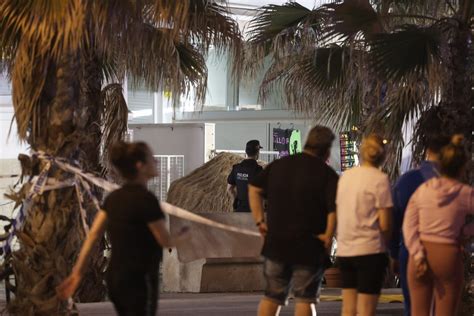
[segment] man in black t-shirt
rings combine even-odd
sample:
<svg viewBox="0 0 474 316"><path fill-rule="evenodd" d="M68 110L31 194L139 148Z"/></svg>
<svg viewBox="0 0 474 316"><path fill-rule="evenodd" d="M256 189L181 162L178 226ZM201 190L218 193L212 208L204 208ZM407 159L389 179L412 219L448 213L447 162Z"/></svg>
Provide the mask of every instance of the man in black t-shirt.
<svg viewBox="0 0 474 316"><path fill-rule="evenodd" d="M296 302L295 315L312 315L312 305L316 303L316 297L322 278L327 257L327 250L330 246L336 223L335 208L335 201L338 177L335 171L326 164L332 143L335 137L331 130L322 126L316 126L310 132L303 153L285 157L270 163L249 185L249 200L253 216L261 234L265 238L262 253L265 258L264 273L267 283L265 295L259 306L259 315L276 315L280 306L285 304L291 283ZM267 198L267 218L265 219L263 209L263 197Z"/></svg>
<svg viewBox="0 0 474 316"><path fill-rule="evenodd" d="M250 212L250 208L248 200L248 184L255 176L264 169L257 163L261 147L258 140L250 140L246 145L246 150L247 158L240 163L233 166L232 170L227 179L228 186L227 187L228 192L234 197L233 207L235 212Z"/></svg>

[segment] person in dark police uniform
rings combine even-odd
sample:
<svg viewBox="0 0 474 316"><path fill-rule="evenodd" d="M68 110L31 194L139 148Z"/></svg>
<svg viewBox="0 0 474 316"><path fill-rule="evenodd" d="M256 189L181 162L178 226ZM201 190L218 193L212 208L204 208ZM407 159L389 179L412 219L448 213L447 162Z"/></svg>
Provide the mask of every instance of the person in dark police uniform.
<svg viewBox="0 0 474 316"><path fill-rule="evenodd" d="M247 158L240 163L233 166L227 180L228 185L227 188L228 192L234 197L233 207L235 212L250 212L250 209L248 199L248 184L257 174L264 169L257 163L261 147L258 140L251 140L247 142L245 151L247 156Z"/></svg>

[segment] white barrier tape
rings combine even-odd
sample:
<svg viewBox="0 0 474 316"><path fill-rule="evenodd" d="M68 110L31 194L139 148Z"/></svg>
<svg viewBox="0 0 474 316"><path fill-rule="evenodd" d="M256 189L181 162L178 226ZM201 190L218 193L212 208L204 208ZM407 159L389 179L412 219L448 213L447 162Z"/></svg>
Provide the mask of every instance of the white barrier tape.
<svg viewBox="0 0 474 316"><path fill-rule="evenodd" d="M75 186L76 192L80 206L81 212L81 219L87 232L89 228L86 222L86 213L82 206L83 196L79 187L79 183L91 198L96 208L100 209L99 203L94 195L92 194L90 186L87 181L109 192L113 191L119 188L120 186L98 177L92 174L83 172L80 168L73 166L62 159L55 159L40 152L35 154L41 159L47 160L47 165L39 176L33 180L32 193L39 194L47 190ZM216 228L246 235L260 237L260 233L248 229L240 228L230 225L220 223L209 219L165 202L160 202L162 210L166 213L170 215ZM55 180L50 184L46 185L49 181L47 173L53 162L60 168L75 175L75 180L71 179L61 182ZM31 201L28 196L23 203L22 211L23 219ZM25 209L25 204L29 205ZM22 218L20 225L20 227L23 221ZM6 245L9 246L8 240ZM9 235L12 237L13 233Z"/></svg>
<svg viewBox="0 0 474 316"><path fill-rule="evenodd" d="M109 182L106 180L98 177L92 174L83 172L80 168L75 167L67 163L59 161L55 161L58 166L59 167L64 170L80 176L98 187L100 187L109 192L110 192L119 188L120 186L116 184Z"/></svg>
<svg viewBox="0 0 474 316"><path fill-rule="evenodd" d="M98 212L99 211L101 210L100 204L96 197L92 192L89 184L85 180L80 177L76 175L79 179L83 188L89 196Z"/></svg>
<svg viewBox="0 0 474 316"><path fill-rule="evenodd" d="M47 160L45 166L40 174L32 186L30 192L33 193L41 195L43 192L48 179L48 176L49 170L51 166L51 161Z"/></svg>
<svg viewBox="0 0 474 316"><path fill-rule="evenodd" d="M75 186L75 190L79 206L80 212L81 221L84 231L86 234L86 236L89 232L89 227L87 224L86 220L87 216L86 211L83 206L84 200L80 187L79 181L76 181Z"/></svg>
<svg viewBox="0 0 474 316"><path fill-rule="evenodd" d="M74 186L76 182L75 181L74 179L70 179L63 181L57 181L56 179L52 178L48 178L48 180L46 184L43 188L43 192L60 189L68 187Z"/></svg>
<svg viewBox="0 0 474 316"><path fill-rule="evenodd" d="M260 234L258 232L229 225L220 223L206 218L191 212L170 204L166 202L161 201L160 204L163 211L168 214L187 220L195 222L206 225L212 227L218 228L229 231L243 234L247 235L260 237Z"/></svg>
<svg viewBox="0 0 474 316"><path fill-rule="evenodd" d="M219 228L225 230L248 235L260 237L258 232L220 223L206 218L191 212L165 202L160 202L164 212L177 217L209 226ZM97 186L109 192L113 191L119 188L120 186L98 177L92 174L83 172L81 169L73 166L68 163L55 160L56 164L62 169L70 172L87 180ZM85 190L93 197L87 183L80 178ZM100 208L97 202L96 208Z"/></svg>

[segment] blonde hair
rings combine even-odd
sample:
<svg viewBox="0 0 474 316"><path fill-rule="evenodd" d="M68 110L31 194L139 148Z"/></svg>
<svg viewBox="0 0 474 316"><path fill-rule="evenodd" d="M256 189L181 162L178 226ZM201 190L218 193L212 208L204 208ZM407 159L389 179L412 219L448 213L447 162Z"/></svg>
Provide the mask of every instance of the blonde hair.
<svg viewBox="0 0 474 316"><path fill-rule="evenodd" d="M377 167L381 165L385 158L386 152L385 148L384 139L380 136L376 134L371 134L363 138L360 148L361 158L362 160L371 164Z"/></svg>
<svg viewBox="0 0 474 316"><path fill-rule="evenodd" d="M461 134L454 134L451 139L451 143L443 147L440 153L440 165L441 173L445 175L453 178L457 178L463 169L468 160L468 155L464 147L464 136Z"/></svg>

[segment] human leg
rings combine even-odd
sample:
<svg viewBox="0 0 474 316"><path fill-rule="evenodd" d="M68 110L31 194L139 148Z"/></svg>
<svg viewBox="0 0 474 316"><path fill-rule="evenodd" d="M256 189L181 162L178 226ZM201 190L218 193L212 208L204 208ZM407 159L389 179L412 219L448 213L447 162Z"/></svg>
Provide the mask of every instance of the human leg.
<svg viewBox="0 0 474 316"><path fill-rule="evenodd" d="M342 283L343 287L342 292L342 309L341 316L356 316L357 312L357 276L355 267L354 262L354 257L338 257L338 261L340 265L340 269L342 274Z"/></svg>
<svg viewBox="0 0 474 316"><path fill-rule="evenodd" d="M292 268L292 287L296 302L294 316L316 316L316 307L317 297L323 276L324 272L323 267L304 266L300 265L294 265Z"/></svg>
<svg viewBox="0 0 474 316"><path fill-rule="evenodd" d="M273 316L278 315L281 306L285 304L289 289L289 285L291 278L291 267L288 265L268 259L265 259L264 266L264 275L266 282L265 297L260 302L258 309L258 316Z"/></svg>
<svg viewBox="0 0 474 316"><path fill-rule="evenodd" d="M315 304L311 303L307 303L297 302L295 305L295 310L294 315L297 316L316 316L316 311Z"/></svg>
<svg viewBox="0 0 474 316"><path fill-rule="evenodd" d="M259 305L258 310L258 316L278 316L280 311L281 305L273 301L266 298L262 298Z"/></svg>
<svg viewBox="0 0 474 316"><path fill-rule="evenodd" d="M430 269L423 277L417 277L416 272L416 268L414 260L411 256L408 261L408 267L407 271L408 283L410 292L411 310L411 315L422 316L430 316L432 299L433 297L433 282L431 273Z"/></svg>
<svg viewBox="0 0 474 316"><path fill-rule="evenodd" d="M112 302L116 311L119 316L133 316L137 315L150 316L155 316L157 311L158 289L158 277L157 273L148 274L138 273L130 273L124 272L122 273L109 273L107 280L107 286L110 299Z"/></svg>
<svg viewBox="0 0 474 316"><path fill-rule="evenodd" d="M370 294L358 293L357 296L357 315L360 316L375 316L376 308L378 302L379 294Z"/></svg>
<svg viewBox="0 0 474 316"><path fill-rule="evenodd" d="M456 315L457 309L461 295L463 284L463 266L461 253L459 246L446 244L423 242L426 250L428 263L433 275L435 306L435 311L434 315L438 316L445 315Z"/></svg>
<svg viewBox="0 0 474 316"><path fill-rule="evenodd" d="M342 299L343 301L342 306L342 310L341 315L344 316L356 316L357 312L357 291L354 287L354 289L342 289Z"/></svg>
<svg viewBox="0 0 474 316"><path fill-rule="evenodd" d="M374 316L383 284L387 271L389 261L387 255L383 253L367 255L357 257L357 259L354 264L357 272L357 314L361 316Z"/></svg>

